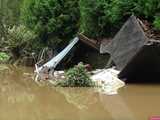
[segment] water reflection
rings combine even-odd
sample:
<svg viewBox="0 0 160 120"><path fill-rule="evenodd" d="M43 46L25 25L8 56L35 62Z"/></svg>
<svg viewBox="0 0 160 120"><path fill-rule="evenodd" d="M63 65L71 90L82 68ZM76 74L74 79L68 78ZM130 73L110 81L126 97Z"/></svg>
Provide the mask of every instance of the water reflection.
<svg viewBox="0 0 160 120"><path fill-rule="evenodd" d="M134 114L133 112L128 106L120 95L110 96L100 95L100 99L102 103L103 104L105 109L109 112L113 119L114 120L121 120L119 119L126 120L137 120L137 119Z"/></svg>
<svg viewBox="0 0 160 120"><path fill-rule="evenodd" d="M159 110L160 102L160 89L159 85L128 85L120 90L119 95L109 96L95 92L93 89L85 88L55 88L51 86L40 86L34 82L33 77L33 69L31 68L10 66L2 65L0 68L0 120L147 120L151 116L156 115L160 115Z"/></svg>
<svg viewBox="0 0 160 120"><path fill-rule="evenodd" d="M88 107L95 104L98 100L98 95L99 94L95 95L94 89L86 88L77 88L79 89L75 88L55 88L56 90L57 91L62 94L63 94L67 102L74 105L77 109L88 109Z"/></svg>

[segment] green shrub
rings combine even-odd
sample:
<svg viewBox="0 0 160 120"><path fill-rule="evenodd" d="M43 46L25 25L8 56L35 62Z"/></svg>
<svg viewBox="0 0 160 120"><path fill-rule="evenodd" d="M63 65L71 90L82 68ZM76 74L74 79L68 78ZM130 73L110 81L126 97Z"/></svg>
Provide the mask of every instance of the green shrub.
<svg viewBox="0 0 160 120"><path fill-rule="evenodd" d="M115 25L119 25L119 22L122 22L123 17L128 16L130 16L132 13L133 1L135 0L111 0L108 5L107 3L105 6L105 14L106 18L109 22L111 24L115 26Z"/></svg>
<svg viewBox="0 0 160 120"><path fill-rule="evenodd" d="M80 31L87 35L88 37L97 38L103 35L103 31L105 26L106 26L106 22L105 24L103 20L104 12L104 0L81 0L79 1L81 17L80 27Z"/></svg>
<svg viewBox="0 0 160 120"><path fill-rule="evenodd" d="M143 18L147 19L151 22L153 21L154 17L160 8L160 4L159 0L112 0L111 5L110 3L110 8L106 10L110 12L105 13L107 14L105 15L109 14L108 18L110 19L111 23L115 24L121 22L119 21L127 20L125 19L129 17L129 16L133 14L141 18Z"/></svg>
<svg viewBox="0 0 160 120"><path fill-rule="evenodd" d="M108 33L116 32L120 27L128 18L130 16L133 14L141 18L144 18L153 23L154 17L156 14L160 9L160 1L158 0L80 0L79 5L80 5L81 19L81 25L80 30L86 35L89 37L96 38L107 37L108 35Z"/></svg>
<svg viewBox="0 0 160 120"><path fill-rule="evenodd" d="M8 29L7 32L8 30L7 38L8 40L6 41L7 45L12 53L13 55L13 57L18 58L22 52L24 52L25 49L32 49L32 47L35 43L37 45L34 40L36 37L36 36L33 31L29 30L29 29L22 25L18 25L20 26L13 26L13 27ZM33 49L37 49L35 48L33 48Z"/></svg>
<svg viewBox="0 0 160 120"><path fill-rule="evenodd" d="M5 62L9 60L10 56L7 54L3 52L0 52L0 62Z"/></svg>
<svg viewBox="0 0 160 120"><path fill-rule="evenodd" d="M153 24L154 25L155 29L160 30L160 16L156 16Z"/></svg>
<svg viewBox="0 0 160 120"><path fill-rule="evenodd" d="M160 4L159 0L134 0L134 13L138 16L143 17L149 20L153 20L153 19L155 15L158 11L159 8L160 10Z"/></svg>
<svg viewBox="0 0 160 120"><path fill-rule="evenodd" d="M78 30L79 26L79 15L78 0L24 0L24 2L21 9L21 15L22 23L26 25L28 28L33 29L43 42L50 46L51 44L54 46L55 46L64 40L69 40L75 35Z"/></svg>
<svg viewBox="0 0 160 120"><path fill-rule="evenodd" d="M28 43L32 42L32 41L35 37L35 35L32 31L28 29L24 26L22 25L18 25L20 26L13 26L13 27L8 29L8 41L7 41L10 48L20 47L24 47L24 45L26 45Z"/></svg>
<svg viewBox="0 0 160 120"><path fill-rule="evenodd" d="M127 17L131 15L132 13L132 8L134 5L133 0L80 0L79 4L80 6L81 18L81 22L80 31L84 32L88 37L95 38L102 38L112 34L112 30L115 29L119 28L120 26L124 21L123 19L127 16Z"/></svg>
<svg viewBox="0 0 160 120"><path fill-rule="evenodd" d="M60 85L64 87L89 87L94 86L94 84L90 78L83 64L79 64L73 68L69 69L65 74L66 78L67 79L62 82L61 83Z"/></svg>

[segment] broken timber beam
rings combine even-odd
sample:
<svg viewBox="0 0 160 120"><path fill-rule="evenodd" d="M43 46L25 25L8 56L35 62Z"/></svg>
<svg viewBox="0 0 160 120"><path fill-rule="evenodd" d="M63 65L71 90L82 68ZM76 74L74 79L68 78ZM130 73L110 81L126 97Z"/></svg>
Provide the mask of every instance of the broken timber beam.
<svg viewBox="0 0 160 120"><path fill-rule="evenodd" d="M97 41L97 40L90 39L88 38L84 35L80 33L78 35L80 41L81 41L91 47L99 51L100 45Z"/></svg>

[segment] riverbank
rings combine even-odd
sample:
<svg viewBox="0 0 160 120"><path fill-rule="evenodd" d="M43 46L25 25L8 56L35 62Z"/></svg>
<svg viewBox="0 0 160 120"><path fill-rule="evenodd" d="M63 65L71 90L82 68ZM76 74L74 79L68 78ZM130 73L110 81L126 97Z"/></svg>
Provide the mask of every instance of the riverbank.
<svg viewBox="0 0 160 120"><path fill-rule="evenodd" d="M60 52L68 43L72 39L79 33L82 33L89 38L97 41L91 43L98 43L102 40L109 37L113 38L118 31L126 20L132 15L134 15L144 21L147 26L145 29L147 28L147 34L149 37L160 38L159 33L157 33L160 29L160 17L158 12L159 10L159 0L149 1L140 1L130 0L130 2L125 1L121 0L117 1L109 1L111 0L104 1L102 0L93 2L89 0L63 1L61 2L49 0L36 1L32 0L21 0L12 2L12 0L7 0L2 3L2 7L1 11L2 15L2 19L0 21L0 29L1 27L0 36L0 48L9 50L11 57L11 63L22 64L27 64L29 65L38 61L39 53L40 55L43 49L48 49L52 50L52 55ZM156 32L156 36L151 35ZM98 47L92 44L90 44L96 48ZM83 55L86 50L85 48Z"/></svg>

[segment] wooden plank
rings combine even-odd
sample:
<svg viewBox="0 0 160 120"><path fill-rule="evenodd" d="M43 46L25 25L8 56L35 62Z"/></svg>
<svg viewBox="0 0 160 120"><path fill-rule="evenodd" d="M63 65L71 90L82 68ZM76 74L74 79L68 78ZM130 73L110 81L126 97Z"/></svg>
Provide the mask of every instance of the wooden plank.
<svg viewBox="0 0 160 120"><path fill-rule="evenodd" d="M84 35L79 33L78 36L80 40L81 41L91 47L99 51L99 47L100 45L96 40L90 39L85 36Z"/></svg>

